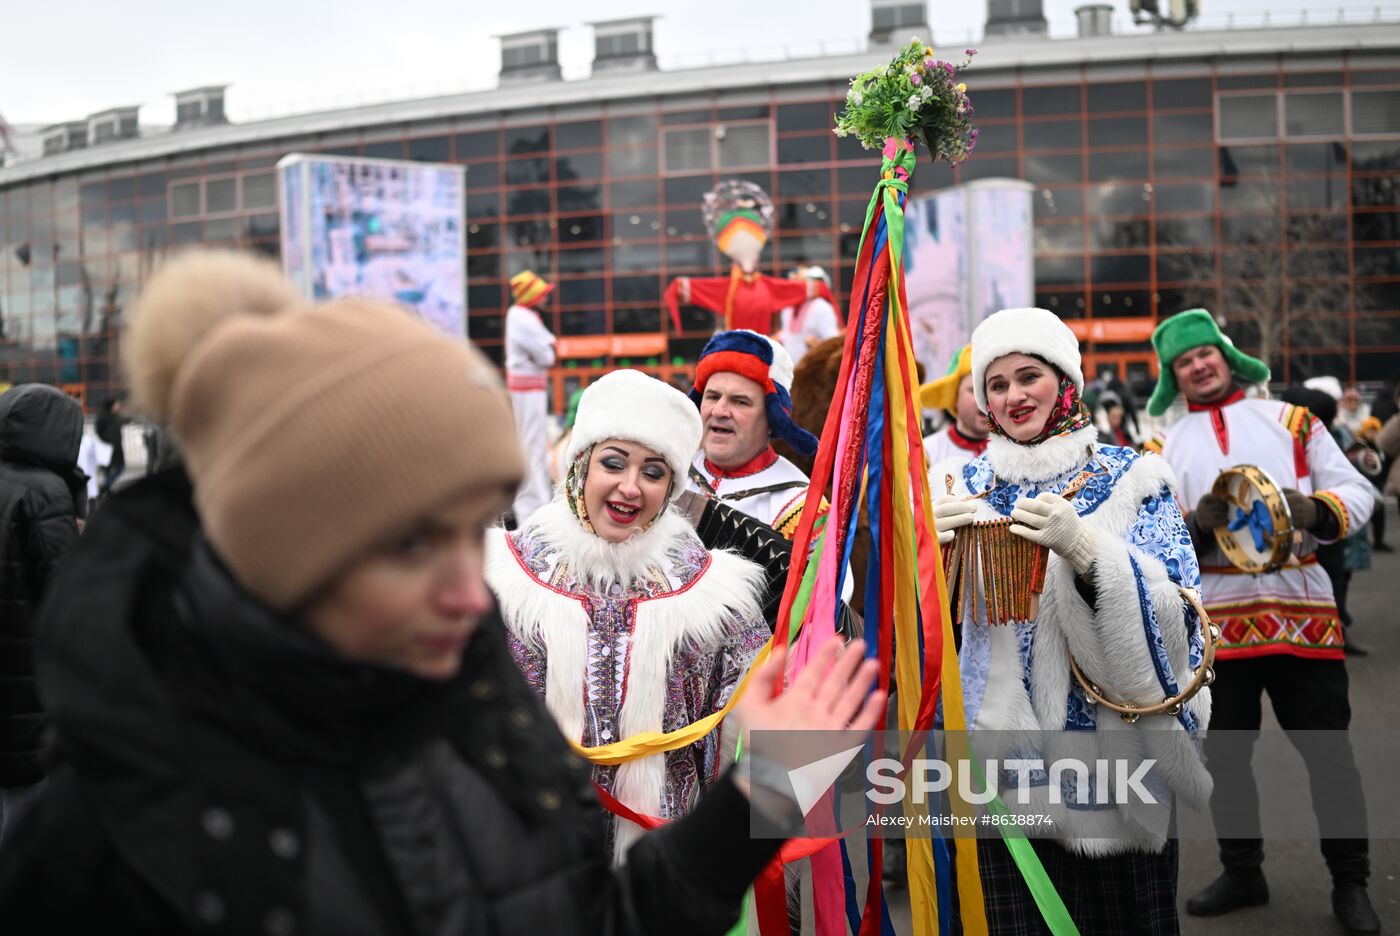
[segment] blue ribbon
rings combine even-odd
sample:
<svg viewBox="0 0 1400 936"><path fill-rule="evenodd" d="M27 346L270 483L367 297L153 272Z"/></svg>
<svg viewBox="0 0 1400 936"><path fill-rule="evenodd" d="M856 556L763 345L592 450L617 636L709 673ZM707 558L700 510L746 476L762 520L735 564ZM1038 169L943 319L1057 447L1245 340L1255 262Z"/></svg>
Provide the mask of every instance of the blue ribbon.
<svg viewBox="0 0 1400 936"><path fill-rule="evenodd" d="M1239 507L1235 507L1235 518L1229 521L1228 528L1231 532L1236 532L1247 526L1252 534L1256 550L1262 552L1269 548L1270 538L1275 532L1270 513L1262 500L1254 500L1248 513Z"/></svg>

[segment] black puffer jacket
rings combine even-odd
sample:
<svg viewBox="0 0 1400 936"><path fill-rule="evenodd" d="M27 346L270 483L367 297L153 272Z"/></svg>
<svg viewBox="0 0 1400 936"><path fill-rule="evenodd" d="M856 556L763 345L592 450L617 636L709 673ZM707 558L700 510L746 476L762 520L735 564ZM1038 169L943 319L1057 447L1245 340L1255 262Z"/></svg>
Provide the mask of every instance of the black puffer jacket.
<svg viewBox="0 0 1400 936"><path fill-rule="evenodd" d="M82 406L56 388L38 383L14 387L0 396L0 788L26 786L44 777L37 758L43 715L35 690L32 664L31 623L33 609L60 561L78 539L77 509L70 486L74 474L83 427Z"/></svg>
<svg viewBox="0 0 1400 936"><path fill-rule="evenodd" d="M197 933L396 934L694 934L723 932L737 917L743 891L779 843L749 840L747 802L729 779L717 782L690 817L647 836L630 851L628 865L611 869L604 848L602 815L584 763L570 750L510 659L499 618L484 620L465 652L459 677L442 684L346 661L288 619L272 614L237 586L200 538L186 477L177 469L142 480L112 497L93 520L40 613L39 677L55 725L60 760L43 799L28 813L0 867L0 915L7 932ZM61 587L72 576L82 589Z"/></svg>

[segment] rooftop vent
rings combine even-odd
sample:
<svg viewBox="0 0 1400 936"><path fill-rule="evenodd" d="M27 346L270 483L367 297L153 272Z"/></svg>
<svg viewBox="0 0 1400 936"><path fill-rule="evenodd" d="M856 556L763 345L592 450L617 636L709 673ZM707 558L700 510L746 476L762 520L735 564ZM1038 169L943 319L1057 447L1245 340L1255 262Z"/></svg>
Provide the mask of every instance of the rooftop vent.
<svg viewBox="0 0 1400 936"><path fill-rule="evenodd" d="M225 114L225 93L227 85L208 86L175 93L176 111L175 130L226 124L228 120Z"/></svg>
<svg viewBox="0 0 1400 936"><path fill-rule="evenodd" d="M45 127L41 132L43 156L48 156L87 147L88 137L88 122L84 120L67 122Z"/></svg>
<svg viewBox="0 0 1400 936"><path fill-rule="evenodd" d="M882 44L904 44L914 35L927 42L932 43L932 32L928 25L927 4L922 0L915 2L908 0L871 0L872 24L869 38L871 43Z"/></svg>
<svg viewBox="0 0 1400 936"><path fill-rule="evenodd" d="M139 106L130 106L111 109L90 115L87 119L87 138L91 146L107 142L134 138L139 135L138 114Z"/></svg>
<svg viewBox="0 0 1400 936"><path fill-rule="evenodd" d="M654 17L647 16L596 22L591 23L595 40L595 52L592 69L595 74L612 72L619 73L656 71L657 65L653 43L653 27Z"/></svg>
<svg viewBox="0 0 1400 936"><path fill-rule="evenodd" d="M1113 7L1108 4L1090 4L1078 7L1075 11L1078 27L1078 36L1083 37L1106 36L1112 33L1112 19Z"/></svg>
<svg viewBox="0 0 1400 936"><path fill-rule="evenodd" d="M501 59L500 82L555 81L562 79L558 56L558 28L549 28L498 36L501 42Z"/></svg>
<svg viewBox="0 0 1400 936"><path fill-rule="evenodd" d="M988 17L985 27L985 36L998 36L1032 34L1043 35L1047 33L1047 22L1044 16L1042 0L988 0Z"/></svg>

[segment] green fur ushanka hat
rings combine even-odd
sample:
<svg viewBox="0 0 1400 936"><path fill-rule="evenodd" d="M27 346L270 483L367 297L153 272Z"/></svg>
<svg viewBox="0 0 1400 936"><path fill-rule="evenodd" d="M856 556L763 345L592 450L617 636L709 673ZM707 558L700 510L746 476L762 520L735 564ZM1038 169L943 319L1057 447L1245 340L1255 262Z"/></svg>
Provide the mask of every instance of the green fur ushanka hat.
<svg viewBox="0 0 1400 936"><path fill-rule="evenodd" d="M1261 383L1269 380L1270 372L1267 364L1240 351L1228 336L1223 334L1208 311L1200 308L1182 312L1163 321L1154 331L1151 340L1160 362L1160 372L1156 387L1148 403L1147 412L1154 417L1164 414L1178 395L1179 389L1172 367L1174 360L1183 353L1204 345L1214 345L1220 348L1233 375L1246 383Z"/></svg>

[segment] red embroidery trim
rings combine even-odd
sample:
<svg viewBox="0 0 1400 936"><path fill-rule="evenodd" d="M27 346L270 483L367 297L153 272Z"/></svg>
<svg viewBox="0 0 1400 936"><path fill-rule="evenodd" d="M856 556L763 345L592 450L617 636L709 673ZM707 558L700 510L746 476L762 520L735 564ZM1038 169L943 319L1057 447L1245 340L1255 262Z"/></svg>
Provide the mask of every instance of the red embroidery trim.
<svg viewBox="0 0 1400 936"><path fill-rule="evenodd" d="M749 461L735 468L727 469L715 465L706 457L704 461L705 469L709 471L715 481L751 476L769 468L778 460L778 454L770 445Z"/></svg>
<svg viewBox="0 0 1400 936"><path fill-rule="evenodd" d="M1217 401L1206 403L1196 403L1188 401L1188 412L1201 412L1211 410L1217 410L1223 407L1228 406L1245 399L1243 388L1236 387L1225 397Z"/></svg>
<svg viewBox="0 0 1400 936"><path fill-rule="evenodd" d="M988 445L987 436L980 439L969 437L961 433L955 424L949 426L948 433L951 442L958 448L971 452L975 455L981 455L986 449Z"/></svg>
<svg viewBox="0 0 1400 936"><path fill-rule="evenodd" d="M1210 413L1212 425L1216 439L1222 454L1229 455L1229 433L1228 426L1223 415L1223 411L1219 408L1211 408Z"/></svg>

